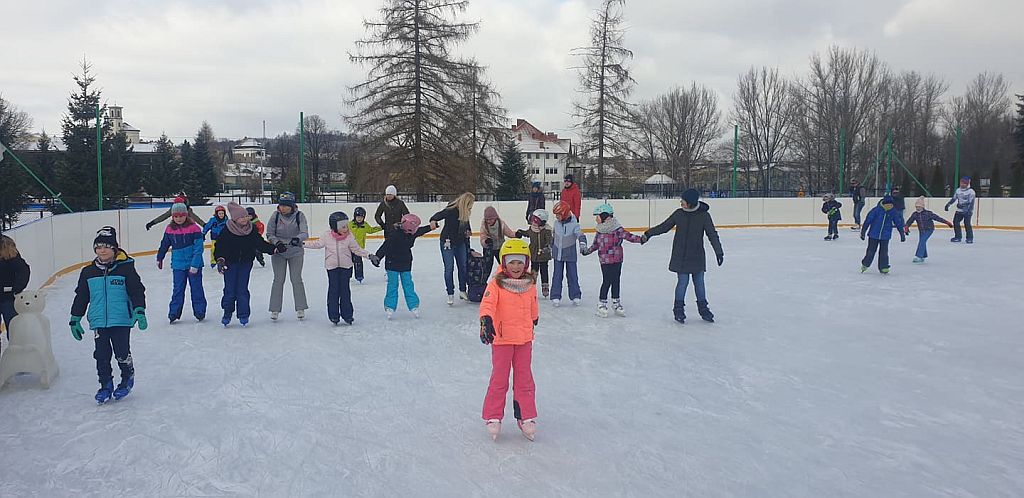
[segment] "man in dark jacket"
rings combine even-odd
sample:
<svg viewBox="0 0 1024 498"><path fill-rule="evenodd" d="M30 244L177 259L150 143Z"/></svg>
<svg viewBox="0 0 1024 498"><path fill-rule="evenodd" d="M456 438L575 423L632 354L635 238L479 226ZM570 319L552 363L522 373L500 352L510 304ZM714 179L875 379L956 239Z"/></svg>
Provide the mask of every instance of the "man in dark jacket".
<svg viewBox="0 0 1024 498"><path fill-rule="evenodd" d="M541 184L540 182L533 182L532 186L532 190L529 196L526 214L526 220L529 225L531 216L537 209L545 209L545 199Z"/></svg>
<svg viewBox="0 0 1024 498"><path fill-rule="evenodd" d="M723 265L724 253L707 204L699 201L699 192L695 189L688 189L682 195L681 208L676 210L662 223L646 231L642 237L642 243L646 243L649 238L665 233L675 227L675 232L669 267L670 271L677 273L677 281L673 311L675 320L681 323L685 321L684 301L689 279L693 280L700 315L705 321L714 322L714 316L709 308L706 296L704 275L706 270L705 253L703 239L706 234L715 252L718 265Z"/></svg>
<svg viewBox="0 0 1024 498"><path fill-rule="evenodd" d="M851 229L856 231L860 229L861 221L861 215L862 211L865 206L864 193L864 187L859 185L859 181L856 179L852 179L849 192L853 203L853 213L855 224Z"/></svg>

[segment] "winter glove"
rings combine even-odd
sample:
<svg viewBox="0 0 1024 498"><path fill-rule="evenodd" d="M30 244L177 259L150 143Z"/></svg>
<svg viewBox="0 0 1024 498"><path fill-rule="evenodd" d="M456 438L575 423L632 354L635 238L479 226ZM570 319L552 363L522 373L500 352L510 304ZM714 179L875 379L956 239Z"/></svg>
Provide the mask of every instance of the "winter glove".
<svg viewBox="0 0 1024 498"><path fill-rule="evenodd" d="M905 228L904 233L905 235L909 235L910 230L909 227L907 228Z"/></svg>
<svg viewBox="0 0 1024 498"><path fill-rule="evenodd" d="M947 221L946 224L950 229L951 227L952 229L953 225L952 223Z"/></svg>
<svg viewBox="0 0 1024 498"><path fill-rule="evenodd" d="M139 330L146 330L148 327L148 323L147 319L145 315L145 309L141 307L136 307L133 311L132 315L133 325L138 324Z"/></svg>
<svg viewBox="0 0 1024 498"><path fill-rule="evenodd" d="M189 270L189 272L191 275L195 275L199 273L200 269L195 267L191 267Z"/></svg>
<svg viewBox="0 0 1024 498"><path fill-rule="evenodd" d="M723 264L724 260L724 254L717 254L716 257L718 266L720 266Z"/></svg>
<svg viewBox="0 0 1024 498"><path fill-rule="evenodd" d="M151 222L150 222L145 225L146 230L149 231L152 227L154 224Z"/></svg>
<svg viewBox="0 0 1024 498"><path fill-rule="evenodd" d="M865 235L866 234L862 233L860 234L860 238L863 242L863 240L866 240Z"/></svg>
<svg viewBox="0 0 1024 498"><path fill-rule="evenodd" d="M290 242L290 246L297 247L302 246L302 241L298 238L292 238Z"/></svg>
<svg viewBox="0 0 1024 498"><path fill-rule="evenodd" d="M949 211L949 208L952 203L948 201L944 208L944 211Z"/></svg>
<svg viewBox="0 0 1024 498"><path fill-rule="evenodd" d="M533 321L533 325L536 327L537 326L539 322L539 317L538 319L534 319Z"/></svg>
<svg viewBox="0 0 1024 498"><path fill-rule="evenodd" d="M901 243L902 242L906 242L906 237L901 231L900 236Z"/></svg>
<svg viewBox="0 0 1024 498"><path fill-rule="evenodd" d="M275 246L275 250L274 253L277 254L281 254L287 252L288 248L284 243L279 241Z"/></svg>
<svg viewBox="0 0 1024 498"><path fill-rule="evenodd" d="M228 270L228 266L225 259L223 258L217 258L216 263L218 273L223 274Z"/></svg>
<svg viewBox="0 0 1024 498"><path fill-rule="evenodd" d="M374 266L379 268L381 260L380 259L376 254L370 254L368 258L370 261Z"/></svg>
<svg viewBox="0 0 1024 498"><path fill-rule="evenodd" d="M78 316L71 316L69 323L72 335L76 341L81 341L84 333L85 333L84 329L81 324L82 317Z"/></svg>
<svg viewBox="0 0 1024 498"><path fill-rule="evenodd" d="M163 261L158 259L157 264L158 269L162 270L163 268Z"/></svg>
<svg viewBox="0 0 1024 498"><path fill-rule="evenodd" d="M484 316L480 318L480 339L483 344L492 344L495 336L495 331L492 318L489 316Z"/></svg>
<svg viewBox="0 0 1024 498"><path fill-rule="evenodd" d="M645 244L649 239L649 236L645 233L641 235L640 242L641 245Z"/></svg>

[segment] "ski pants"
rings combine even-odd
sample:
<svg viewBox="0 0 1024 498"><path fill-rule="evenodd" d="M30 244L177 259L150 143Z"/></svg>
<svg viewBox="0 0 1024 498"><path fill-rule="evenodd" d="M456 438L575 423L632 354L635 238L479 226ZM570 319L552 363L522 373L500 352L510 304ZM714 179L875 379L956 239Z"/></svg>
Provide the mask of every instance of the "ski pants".
<svg viewBox="0 0 1024 498"><path fill-rule="evenodd" d="M963 223L964 229L966 232L966 241L973 241L973 230L971 222L972 213L966 213L958 211L955 215L953 220L954 228L954 234L955 238L960 239L962 234L961 231L961 220Z"/></svg>
<svg viewBox="0 0 1024 498"><path fill-rule="evenodd" d="M882 270L890 267L889 262L888 248L890 240L884 240L872 238L869 238L866 254L862 261L862 266L866 267L870 267L875 256L875 252L878 251L878 269Z"/></svg>
<svg viewBox="0 0 1024 498"><path fill-rule="evenodd" d="M531 262L531 269L535 274L539 273L542 284L546 284L549 283L549 265L547 261L543 262Z"/></svg>
<svg viewBox="0 0 1024 498"><path fill-rule="evenodd" d="M352 321L354 312L351 297L350 283L353 271L353 268L335 268L328 271L327 311L330 320L336 324L341 318L348 322Z"/></svg>
<svg viewBox="0 0 1024 498"><path fill-rule="evenodd" d="M271 257L272 266L274 275L271 292L269 312L278 312L282 311L284 286L286 274L290 280L293 292L293 298L296 311L308 309L306 295L302 275L304 256L303 252L289 251L295 253L294 255L282 254L276 254Z"/></svg>
<svg viewBox="0 0 1024 498"><path fill-rule="evenodd" d="M563 274L567 277L568 293L569 299L580 299L582 295L578 277L577 261L569 261L553 260L554 265L550 295L550 299L555 300L560 300L562 295L562 286Z"/></svg>
<svg viewBox="0 0 1024 498"><path fill-rule="evenodd" d="M927 248L927 243L929 239L933 234L935 230L928 230L926 231L919 231L919 238L917 247L915 255L919 258L924 259L928 257Z"/></svg>
<svg viewBox="0 0 1024 498"><path fill-rule="evenodd" d="M686 294L690 279L692 279L697 302L706 302L705 272L696 272L694 273L677 273L677 283L675 289L675 300L680 302L685 300Z"/></svg>
<svg viewBox="0 0 1024 498"><path fill-rule="evenodd" d="M134 375L134 367L130 349L130 327L97 328L94 332L95 349L94 354L99 382L102 386L112 381L112 368L110 362L112 357L116 359L121 373L122 382Z"/></svg>
<svg viewBox="0 0 1024 498"><path fill-rule="evenodd" d="M861 226L861 215L862 211L865 206L865 201L861 201L854 204L854 210L853 214L856 226Z"/></svg>
<svg viewBox="0 0 1024 498"><path fill-rule="evenodd" d="M242 319L248 319L251 314L250 300L251 298L248 286L253 265L252 261L244 263L237 263L229 264L223 275L224 281L224 289L221 304L225 314L229 315L237 310L237 318Z"/></svg>
<svg viewBox="0 0 1024 498"><path fill-rule="evenodd" d="M468 262L468 246L465 244L456 244L452 243L448 249L445 248L445 241L450 239L441 239L440 244L440 249L444 267L444 275L447 294L454 295L454 274L456 266L458 273L459 290L464 292L467 288L468 276L467 272Z"/></svg>
<svg viewBox="0 0 1024 498"><path fill-rule="evenodd" d="M171 298L169 306L168 318L177 320L181 318L184 306L186 286L191 287L190 293L193 315L197 317L205 316L207 309L207 302L204 291L202 279L202 268L195 274L190 274L188 270L173 270L173 286Z"/></svg>
<svg viewBox="0 0 1024 498"><path fill-rule="evenodd" d="M419 307L419 298L415 291L414 285L411 272L400 272L387 270L387 288L384 303L386 309L396 310L399 298L398 293L399 286L400 284L404 292L405 301L409 311Z"/></svg>
<svg viewBox="0 0 1024 498"><path fill-rule="evenodd" d="M602 264L601 268L603 279L599 296L601 301L606 301L610 289L612 299L619 299L620 295L620 282L622 262L610 264Z"/></svg>
<svg viewBox="0 0 1024 498"><path fill-rule="evenodd" d="M537 414L535 398L535 384L531 369L532 359L532 341L522 345L492 345L492 372L484 401L482 415L484 420L495 419L503 419L508 389L510 370L513 376L513 389L514 411L515 418L521 420L536 418Z"/></svg>
<svg viewBox="0 0 1024 498"><path fill-rule="evenodd" d="M14 308L14 302L13 299L8 301L0 301L0 317L2 317L4 328L7 332L8 340L10 339L10 323L17 314Z"/></svg>
<svg viewBox="0 0 1024 498"><path fill-rule="evenodd" d="M838 235L838 219L831 219L831 217L828 221L828 235Z"/></svg>

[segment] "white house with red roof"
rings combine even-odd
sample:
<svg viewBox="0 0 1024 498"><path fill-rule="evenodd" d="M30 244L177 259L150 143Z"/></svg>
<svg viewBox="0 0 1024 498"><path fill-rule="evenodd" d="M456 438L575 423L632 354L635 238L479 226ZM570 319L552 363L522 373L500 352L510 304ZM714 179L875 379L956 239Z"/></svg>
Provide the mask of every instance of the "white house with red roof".
<svg viewBox="0 0 1024 498"><path fill-rule="evenodd" d="M532 182L540 182L545 192L558 191L562 189L562 181L566 171L571 144L570 138L559 138L557 134L542 131L524 119L517 119L516 124L507 129L498 129L500 141L511 140L515 141L520 151L528 173ZM491 152L498 155L490 159L500 164L500 147Z"/></svg>

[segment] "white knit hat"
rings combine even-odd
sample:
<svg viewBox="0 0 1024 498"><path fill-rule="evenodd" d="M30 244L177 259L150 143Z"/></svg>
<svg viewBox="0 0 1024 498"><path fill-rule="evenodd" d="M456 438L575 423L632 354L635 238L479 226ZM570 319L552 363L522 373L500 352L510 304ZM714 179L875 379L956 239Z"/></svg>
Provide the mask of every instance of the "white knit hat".
<svg viewBox="0 0 1024 498"><path fill-rule="evenodd" d="M393 185L388 185L385 190L385 194L388 195L396 195L397 197L397 188Z"/></svg>

